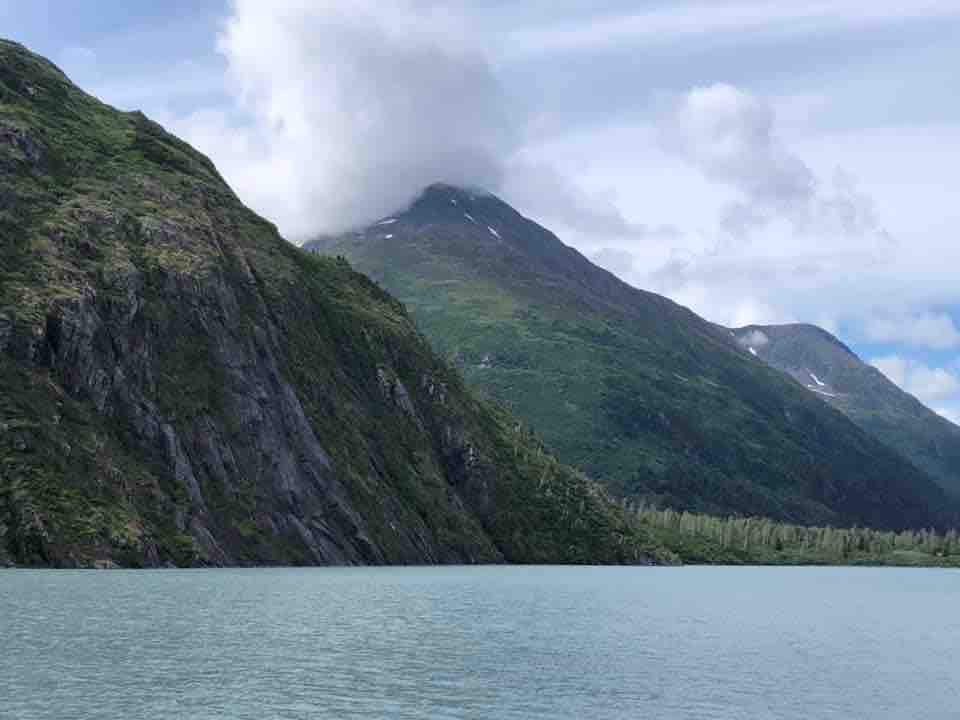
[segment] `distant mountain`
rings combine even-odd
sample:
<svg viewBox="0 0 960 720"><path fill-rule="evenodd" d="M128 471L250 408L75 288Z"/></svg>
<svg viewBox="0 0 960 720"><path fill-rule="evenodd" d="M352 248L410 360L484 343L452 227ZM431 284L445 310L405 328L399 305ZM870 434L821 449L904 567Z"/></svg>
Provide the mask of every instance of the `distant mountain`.
<svg viewBox="0 0 960 720"><path fill-rule="evenodd" d="M535 428L564 461L575 464L627 496L654 498L673 507L717 513L742 513L807 523L860 524L884 528L919 527L953 522L956 507L930 477L811 393L745 350L730 331L717 327L665 298L633 288L592 264L546 229L525 218L492 194L437 184L427 189L408 209L358 232L318 239L307 246L317 252L343 256L401 299L437 350L457 362L471 384L510 407Z"/></svg>
<svg viewBox="0 0 960 720"><path fill-rule="evenodd" d="M928 408L888 379L877 369L866 363L830 333L811 325L792 324L775 326L749 326L735 330L738 341L772 366L789 374L812 393L843 412L862 428L899 451L953 494L960 494L960 428Z"/></svg>
<svg viewBox="0 0 960 720"><path fill-rule="evenodd" d="M398 301L341 261L316 257L284 241L273 226L243 206L208 159L139 113L120 113L78 90L55 66L14 43L0 41L0 563L59 566L535 562L632 562L650 559L659 548L596 484L555 461L511 416L475 397L452 368L432 353Z"/></svg>

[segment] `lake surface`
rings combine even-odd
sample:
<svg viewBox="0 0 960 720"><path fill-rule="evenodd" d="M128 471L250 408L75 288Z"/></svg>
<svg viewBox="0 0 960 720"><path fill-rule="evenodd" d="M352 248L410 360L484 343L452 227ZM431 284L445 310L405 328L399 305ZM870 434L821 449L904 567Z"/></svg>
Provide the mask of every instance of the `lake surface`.
<svg viewBox="0 0 960 720"><path fill-rule="evenodd" d="M960 710L960 572L944 570L805 568L632 568L488 567L480 568L290 569L150 571L0 571L0 716L6 720L120 718L170 719L377 718L617 719L624 718L915 720L958 717Z"/></svg>

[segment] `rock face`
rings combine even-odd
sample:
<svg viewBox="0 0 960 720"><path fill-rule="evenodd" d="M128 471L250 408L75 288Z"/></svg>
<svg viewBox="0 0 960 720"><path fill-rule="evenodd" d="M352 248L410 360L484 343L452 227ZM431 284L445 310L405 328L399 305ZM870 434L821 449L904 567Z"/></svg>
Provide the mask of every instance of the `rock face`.
<svg viewBox="0 0 960 720"><path fill-rule="evenodd" d="M340 236L319 239L308 246L319 253L344 256L407 304L413 317L439 351L459 364L469 384L504 403L541 434L564 462L572 463L627 497L649 499L678 509L766 516L791 522L886 528L949 526L956 522L957 505L924 471L756 356L727 329L712 324L666 298L626 285L490 193L437 184L425 190L409 209L393 215L390 222Z"/></svg>
<svg viewBox="0 0 960 720"><path fill-rule="evenodd" d="M647 559L655 549L595 485L551 458L507 414L471 396L454 371L433 355L400 304L342 261L314 257L281 240L274 227L242 206L207 159L138 113L120 113L77 90L55 66L12 43L0 41L0 563L96 566L285 563L314 564L484 562L630 562Z"/></svg>
<svg viewBox="0 0 960 720"><path fill-rule="evenodd" d="M885 377L878 369L866 363L835 337L821 328L803 324L748 327L734 330L741 344L752 344L759 358L792 377L814 395L841 411L863 429L899 451L931 476L946 490L956 496L960 495L960 428L925 406Z"/></svg>

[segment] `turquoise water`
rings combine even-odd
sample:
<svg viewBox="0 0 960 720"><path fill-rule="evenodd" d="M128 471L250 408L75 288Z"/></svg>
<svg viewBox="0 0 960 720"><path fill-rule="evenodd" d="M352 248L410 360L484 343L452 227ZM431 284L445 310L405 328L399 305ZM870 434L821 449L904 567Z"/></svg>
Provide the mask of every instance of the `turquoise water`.
<svg viewBox="0 0 960 720"><path fill-rule="evenodd" d="M555 719L657 718L740 719L749 718L911 720L960 717L960 572L937 570L784 568L486 568L286 569L169 571L0 571L0 719L146 718L222 719L323 718L534 718Z"/></svg>

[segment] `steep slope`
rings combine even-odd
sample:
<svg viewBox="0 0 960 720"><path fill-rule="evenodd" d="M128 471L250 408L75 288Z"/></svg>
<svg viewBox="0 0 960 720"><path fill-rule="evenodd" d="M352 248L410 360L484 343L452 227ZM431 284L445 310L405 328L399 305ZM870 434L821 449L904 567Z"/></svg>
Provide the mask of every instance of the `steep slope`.
<svg viewBox="0 0 960 720"><path fill-rule="evenodd" d="M653 497L674 507L717 513L735 512L807 523L863 524L885 528L951 523L956 510L929 477L777 371L752 356L727 332L662 297L629 287L490 194L437 185L427 189L409 209L360 232L319 239L309 245L314 251L343 256L402 300L436 348L459 364L470 383L509 405L542 435L563 461L573 463L628 496Z"/></svg>
<svg viewBox="0 0 960 720"><path fill-rule="evenodd" d="M80 92L54 65L13 43L0 41L0 564L120 565L285 563L540 562L614 562L642 560L657 550L594 483L552 459L511 417L470 395L457 373L433 355L399 303L341 261L312 256L283 241L274 227L242 206L207 159L138 113L121 113Z"/></svg>
<svg viewBox="0 0 960 720"><path fill-rule="evenodd" d="M844 413L863 429L903 454L953 494L960 494L960 428L928 408L911 395L903 391L875 368L865 363L834 336L815 326L800 324L775 326L748 326L734 331L743 345L752 346L759 357L774 367L790 375L810 391Z"/></svg>

